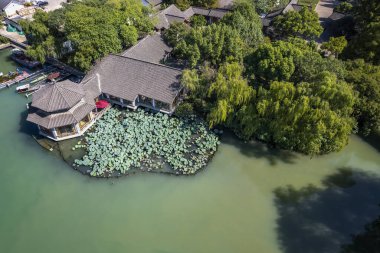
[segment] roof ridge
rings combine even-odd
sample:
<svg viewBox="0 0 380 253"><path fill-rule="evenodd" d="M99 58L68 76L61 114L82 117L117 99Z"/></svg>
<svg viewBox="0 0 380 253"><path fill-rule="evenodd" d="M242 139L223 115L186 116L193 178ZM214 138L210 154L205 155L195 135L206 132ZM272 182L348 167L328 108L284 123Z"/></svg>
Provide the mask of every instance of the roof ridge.
<svg viewBox="0 0 380 253"><path fill-rule="evenodd" d="M186 17L179 16L170 14L164 14L165 16L169 16L174 17L186 19Z"/></svg>
<svg viewBox="0 0 380 253"><path fill-rule="evenodd" d="M129 48L124 51L123 53L125 53L133 49L134 48L149 37L152 35L149 34L142 39L136 43L136 44Z"/></svg>
<svg viewBox="0 0 380 253"><path fill-rule="evenodd" d="M52 90L50 94L50 98L48 98L48 104L47 108L50 112L50 108L52 100L51 98L52 96L53 91L54 93L54 86L56 84L51 85L53 86L49 86L52 87L50 89Z"/></svg>
<svg viewBox="0 0 380 253"><path fill-rule="evenodd" d="M58 87L57 87L57 89L59 92L61 96L66 103L68 107L70 107L70 103L67 101L65 97L62 93L60 89L58 89L58 88L62 88L62 89L64 88L60 86ZM56 85L58 84L53 84Z"/></svg>
<svg viewBox="0 0 380 253"><path fill-rule="evenodd" d="M110 53L112 54L109 55L114 56L115 56L123 58L131 59L137 61L146 63L158 66L163 67L170 69L176 70L182 72L182 70L177 68L172 67L165 65L157 63L153 63L153 62L146 61L139 59L134 58L120 55Z"/></svg>

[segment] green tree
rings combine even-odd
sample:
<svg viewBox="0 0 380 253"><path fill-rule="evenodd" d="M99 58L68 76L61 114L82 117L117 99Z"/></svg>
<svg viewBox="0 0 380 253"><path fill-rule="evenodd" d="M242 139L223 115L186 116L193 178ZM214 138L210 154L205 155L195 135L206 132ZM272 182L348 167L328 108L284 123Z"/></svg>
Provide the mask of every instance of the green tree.
<svg viewBox="0 0 380 253"><path fill-rule="evenodd" d="M242 39L248 46L253 47L258 45L262 43L264 37L262 31L262 23L260 18L256 12L254 6L246 2L239 3L235 3L233 11L223 17L222 22L230 26L234 29L238 31Z"/></svg>
<svg viewBox="0 0 380 253"><path fill-rule="evenodd" d="M259 87L252 99L249 103L241 107L237 114L235 122L235 128L239 135L247 139L254 137L277 145L283 148L293 150L312 155L317 154L322 154L340 150L347 144L349 135L351 134L355 125L355 121L351 116L355 99L354 91L347 83L340 81L332 74L328 72L323 72L312 82L308 83L304 82L296 86L288 82L272 82L269 88Z"/></svg>
<svg viewBox="0 0 380 253"><path fill-rule="evenodd" d="M352 237L352 241L350 244L346 244L342 246L342 248L341 253L378 253L380 248L380 242L379 238L380 234L380 217L379 215L376 219L365 225L365 231L360 233L353 236Z"/></svg>
<svg viewBox="0 0 380 253"><path fill-rule="evenodd" d="M291 81L298 83L303 82L301 81L308 82L313 81L321 72L328 71L333 73L340 79L344 79L346 73L345 66L343 62L337 59L329 57L327 58L322 57L318 52L314 51L305 51L301 57L295 59L295 71L291 77Z"/></svg>
<svg viewBox="0 0 380 253"><path fill-rule="evenodd" d="M373 131L377 131L380 126L380 67L366 63L362 60L357 60L353 61L346 62L347 73L345 80L353 85L353 86L358 93L357 103L355 105L355 109L354 114L357 119L360 132L366 135L370 134Z"/></svg>
<svg viewBox="0 0 380 253"><path fill-rule="evenodd" d="M173 47L177 45L180 41L184 40L186 36L190 33L191 28L187 25L182 22L176 22L172 24L171 25L171 26L162 33L162 35L164 39L167 44Z"/></svg>
<svg viewBox="0 0 380 253"><path fill-rule="evenodd" d="M289 42L282 41L278 41L273 43L266 43L261 45L251 54L246 58L247 72L251 77L255 79L256 83L264 83L268 84L269 82L274 80L279 81L289 81L294 72L296 67L295 64L295 60L303 55L303 51L298 47Z"/></svg>
<svg viewBox="0 0 380 253"><path fill-rule="evenodd" d="M345 52L345 56L352 59L357 58L362 58L367 61L377 65L380 64L380 1L364 0L359 0L356 5L353 9L353 14L355 19L357 31L357 35L351 40Z"/></svg>
<svg viewBox="0 0 380 253"><path fill-rule="evenodd" d="M177 58L186 62L192 67L204 62L207 61L216 66L225 62L228 58L232 58L237 61L242 61L244 52L246 48L237 31L224 24L213 24L208 26L191 29L190 33L174 47L173 53Z"/></svg>
<svg viewBox="0 0 380 253"><path fill-rule="evenodd" d="M60 9L49 13L38 11L35 13L33 21L25 21L21 22L23 29L27 36L31 46L27 51L28 55L43 62L46 56L52 56L61 58L74 66L84 70L89 70L94 62L104 56L110 53L117 53L121 51L123 47L128 47L134 44L137 40L139 34L147 33L153 29L153 25L149 16L149 10L141 5L140 1L136 0L84 0L82 1L74 1L70 4L65 5ZM69 51L66 47L67 43L72 46Z"/></svg>
<svg viewBox="0 0 380 253"><path fill-rule="evenodd" d="M182 77L182 82L190 94L189 100L194 105L198 112L200 111L205 115L210 127L220 124L229 125L234 117L234 113L245 103L250 100L253 90L248 84L247 80L242 75L244 68L239 62L227 62L222 64L219 69L215 70L206 65L201 67L200 70L184 70Z"/></svg>
<svg viewBox="0 0 380 253"><path fill-rule="evenodd" d="M353 6L351 3L347 2L342 2L334 8L334 11L342 13L348 13L352 10Z"/></svg>
<svg viewBox="0 0 380 253"><path fill-rule="evenodd" d="M205 17L200 15L194 15L191 19L191 26L194 27L200 27L205 26L207 25L207 21Z"/></svg>
<svg viewBox="0 0 380 253"><path fill-rule="evenodd" d="M122 46L126 48L127 48L133 45L137 42L138 37L138 33L137 29L133 26L130 26L123 24L120 27L120 35L122 42Z"/></svg>
<svg viewBox="0 0 380 253"><path fill-rule="evenodd" d="M307 7L303 7L300 12L294 11L290 11L282 15L276 17L273 22L273 26L275 30L276 34L282 37L290 37L295 36L307 39L314 39L320 36L323 31L323 29L319 22L318 14L315 11L311 10Z"/></svg>
<svg viewBox="0 0 380 253"><path fill-rule="evenodd" d="M342 53L345 48L347 45L347 41L345 37L343 36L339 37L330 37L329 41L322 44L321 48L329 51L335 55L337 58L341 52Z"/></svg>
<svg viewBox="0 0 380 253"><path fill-rule="evenodd" d="M241 76L244 70L243 66L236 62L222 64L216 75L215 81L211 85L208 91L208 97L212 98L214 102L213 103L207 118L210 126L211 127L222 123L231 124L231 121L234 117L234 113L244 104L250 99L253 90L248 84L247 80Z"/></svg>

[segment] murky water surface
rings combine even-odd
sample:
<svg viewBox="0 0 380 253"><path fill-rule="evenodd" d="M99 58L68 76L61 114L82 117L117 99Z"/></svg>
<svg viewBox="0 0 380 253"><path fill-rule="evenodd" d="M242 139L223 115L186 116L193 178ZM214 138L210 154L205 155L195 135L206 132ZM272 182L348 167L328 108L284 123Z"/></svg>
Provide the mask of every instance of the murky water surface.
<svg viewBox="0 0 380 253"><path fill-rule="evenodd" d="M147 174L109 180L97 180L81 175L51 153L42 149L28 133L34 129L25 122L26 99L14 93L14 88L0 91L0 252L13 253L33 252L38 253L96 252L171 253L217 252L222 253L290 253L305 252L314 253L339 252L341 244L350 241L350 234L362 231L364 225L380 214L380 157L377 149L356 136L352 137L349 144L342 152L321 157L312 158L288 152L268 149L265 145L259 143L245 144L226 134L216 155L207 168L196 176L186 177Z"/></svg>

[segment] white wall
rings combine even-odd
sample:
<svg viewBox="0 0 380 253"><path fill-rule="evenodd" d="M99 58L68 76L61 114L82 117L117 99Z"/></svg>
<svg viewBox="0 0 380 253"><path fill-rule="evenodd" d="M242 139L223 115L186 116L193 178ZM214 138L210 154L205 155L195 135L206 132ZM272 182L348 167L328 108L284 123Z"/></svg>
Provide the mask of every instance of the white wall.
<svg viewBox="0 0 380 253"><path fill-rule="evenodd" d="M21 9L24 8L24 5L21 4L16 2L11 2L4 10L4 11L8 18L9 17L16 14L16 11Z"/></svg>

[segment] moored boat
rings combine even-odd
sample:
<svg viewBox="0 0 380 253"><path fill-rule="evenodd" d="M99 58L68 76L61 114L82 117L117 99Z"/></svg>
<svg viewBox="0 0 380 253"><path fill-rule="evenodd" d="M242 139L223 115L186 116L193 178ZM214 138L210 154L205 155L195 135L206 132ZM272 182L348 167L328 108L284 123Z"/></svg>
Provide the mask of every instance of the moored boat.
<svg viewBox="0 0 380 253"><path fill-rule="evenodd" d="M30 87L30 84L26 84L24 85L23 85L16 87L16 92L19 93L24 93L28 91Z"/></svg>
<svg viewBox="0 0 380 253"><path fill-rule="evenodd" d="M46 78L48 76L45 74L43 75L42 75L30 82L32 84L36 83Z"/></svg>
<svg viewBox="0 0 380 253"><path fill-rule="evenodd" d="M47 80L52 81L60 77L60 72L55 72L51 73L49 76L48 74Z"/></svg>

